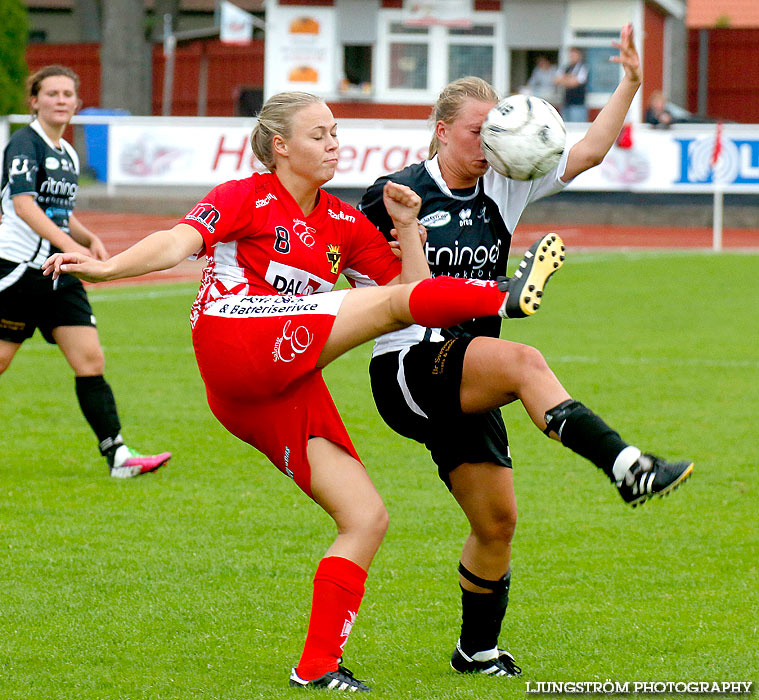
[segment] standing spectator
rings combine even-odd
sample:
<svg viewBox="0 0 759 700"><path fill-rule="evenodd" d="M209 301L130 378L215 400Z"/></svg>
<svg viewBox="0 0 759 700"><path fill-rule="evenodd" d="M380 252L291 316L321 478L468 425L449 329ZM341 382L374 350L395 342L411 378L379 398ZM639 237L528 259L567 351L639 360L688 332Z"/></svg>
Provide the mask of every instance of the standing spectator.
<svg viewBox="0 0 759 700"><path fill-rule="evenodd" d="M588 122L588 111L586 105L586 94L588 75L588 69L581 51L577 46L569 49L569 64L556 76L555 83L564 89L564 98L561 112L565 121L572 122Z"/></svg>
<svg viewBox="0 0 759 700"><path fill-rule="evenodd" d="M53 255L45 264L47 275L68 272L91 281L131 277L174 266L191 254L201 252L209 259L191 316L194 349L212 412L230 432L260 450L333 518L338 535L320 562L314 578L311 616L302 656L290 675L290 686L364 692L370 689L341 664L343 650L361 604L368 570L387 529L387 511L349 437L323 380L322 369L344 352L379 335L417 323L431 327L446 326L481 315L523 316L528 278L541 287L554 269L552 261L539 264L535 255L523 262L524 276L505 283L485 282L476 285L454 278L427 279L429 271L420 242L417 218L420 199L410 188L390 182L382 191L383 206L392 220L403 255L401 265L380 233L359 211L320 189L333 177L338 161L337 124L324 101L305 92L274 94L263 107L251 137L253 152L270 171L217 186L172 229L153 233L120 254L104 262L78 252ZM332 291L341 273L365 288Z"/></svg>
<svg viewBox="0 0 759 700"><path fill-rule="evenodd" d="M650 94L647 108L645 114L645 122L657 127L668 128L674 121L672 114L667 109L667 100L665 95L662 91L656 90Z"/></svg>
<svg viewBox="0 0 759 700"><path fill-rule="evenodd" d="M79 78L71 69L53 64L40 70L29 78L27 87L33 122L13 134L4 152L2 176L2 220L0 224L0 375L6 370L23 342L39 328L46 341L59 347L75 374L75 390L83 414L97 436L100 451L107 461L111 477L128 478L155 471L172 457L168 451L154 456L142 456L124 444L114 396L103 375L105 360L89 301L80 280L64 274L55 283L43 276L41 265L49 255L58 251L86 253L101 261L107 258L106 250L98 236L85 227L73 213L78 185L79 163L76 151L61 137L79 105L78 90Z"/></svg>
<svg viewBox="0 0 759 700"><path fill-rule="evenodd" d="M557 69L546 56L541 54L537 57L536 64L525 87L525 93L539 97L556 107L559 102L556 83Z"/></svg>

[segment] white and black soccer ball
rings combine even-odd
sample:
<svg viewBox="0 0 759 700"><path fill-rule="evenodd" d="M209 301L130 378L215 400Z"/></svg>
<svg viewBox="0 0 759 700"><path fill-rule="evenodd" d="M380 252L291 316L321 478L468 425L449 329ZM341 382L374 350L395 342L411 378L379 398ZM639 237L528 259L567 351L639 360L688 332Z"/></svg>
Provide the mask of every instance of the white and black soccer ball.
<svg viewBox="0 0 759 700"><path fill-rule="evenodd" d="M541 177L549 172L559 163L565 147L566 131L562 118L553 106L541 98L519 94L504 98L490 110L481 128L481 141L484 154L491 167L500 174L515 180L531 180Z"/></svg>

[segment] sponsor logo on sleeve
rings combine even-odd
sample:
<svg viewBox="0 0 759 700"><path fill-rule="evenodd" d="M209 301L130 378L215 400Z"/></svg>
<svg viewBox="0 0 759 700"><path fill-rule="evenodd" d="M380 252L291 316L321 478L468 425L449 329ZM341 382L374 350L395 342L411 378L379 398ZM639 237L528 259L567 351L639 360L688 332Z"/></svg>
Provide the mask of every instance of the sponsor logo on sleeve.
<svg viewBox="0 0 759 700"><path fill-rule="evenodd" d="M196 221L202 224L210 233L214 233L216 225L221 217L220 212L212 204L203 202L196 205L185 217L185 219Z"/></svg>
<svg viewBox="0 0 759 700"><path fill-rule="evenodd" d="M32 182L32 172L29 160L26 156L17 156L12 159L9 174L10 181L23 178L29 182Z"/></svg>

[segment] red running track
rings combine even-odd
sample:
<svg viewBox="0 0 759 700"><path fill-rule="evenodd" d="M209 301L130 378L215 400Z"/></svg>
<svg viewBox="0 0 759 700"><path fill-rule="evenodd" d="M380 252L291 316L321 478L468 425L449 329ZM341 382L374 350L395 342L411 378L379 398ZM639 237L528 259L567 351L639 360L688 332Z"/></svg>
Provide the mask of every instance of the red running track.
<svg viewBox="0 0 759 700"><path fill-rule="evenodd" d="M513 250L522 252L538 237L549 230L560 234L569 250L594 249L699 249L710 250L712 246L712 229L704 227L654 227L579 225L520 225L513 239ZM153 231L172 227L178 222L178 217L87 211L77 212L77 218L101 237L110 254L118 253ZM171 270L153 273L138 278L110 283L199 281L204 261L184 261ZM744 250L759 251L759 228L753 229L724 229L722 247L727 250Z"/></svg>

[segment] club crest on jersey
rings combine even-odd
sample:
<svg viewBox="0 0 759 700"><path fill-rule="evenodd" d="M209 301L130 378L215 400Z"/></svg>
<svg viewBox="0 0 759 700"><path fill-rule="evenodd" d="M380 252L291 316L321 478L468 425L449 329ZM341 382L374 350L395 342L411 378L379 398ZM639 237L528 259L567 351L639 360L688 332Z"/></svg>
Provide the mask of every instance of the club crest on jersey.
<svg viewBox="0 0 759 700"><path fill-rule="evenodd" d="M211 234L215 231L215 226L218 222L221 216L219 211L210 203L198 203L184 218L201 223Z"/></svg>
<svg viewBox="0 0 759 700"><path fill-rule="evenodd" d="M332 274L339 274L339 264L341 257L341 252L339 246L332 245L328 245L328 249L326 255L328 260L331 264L331 270L330 270Z"/></svg>

